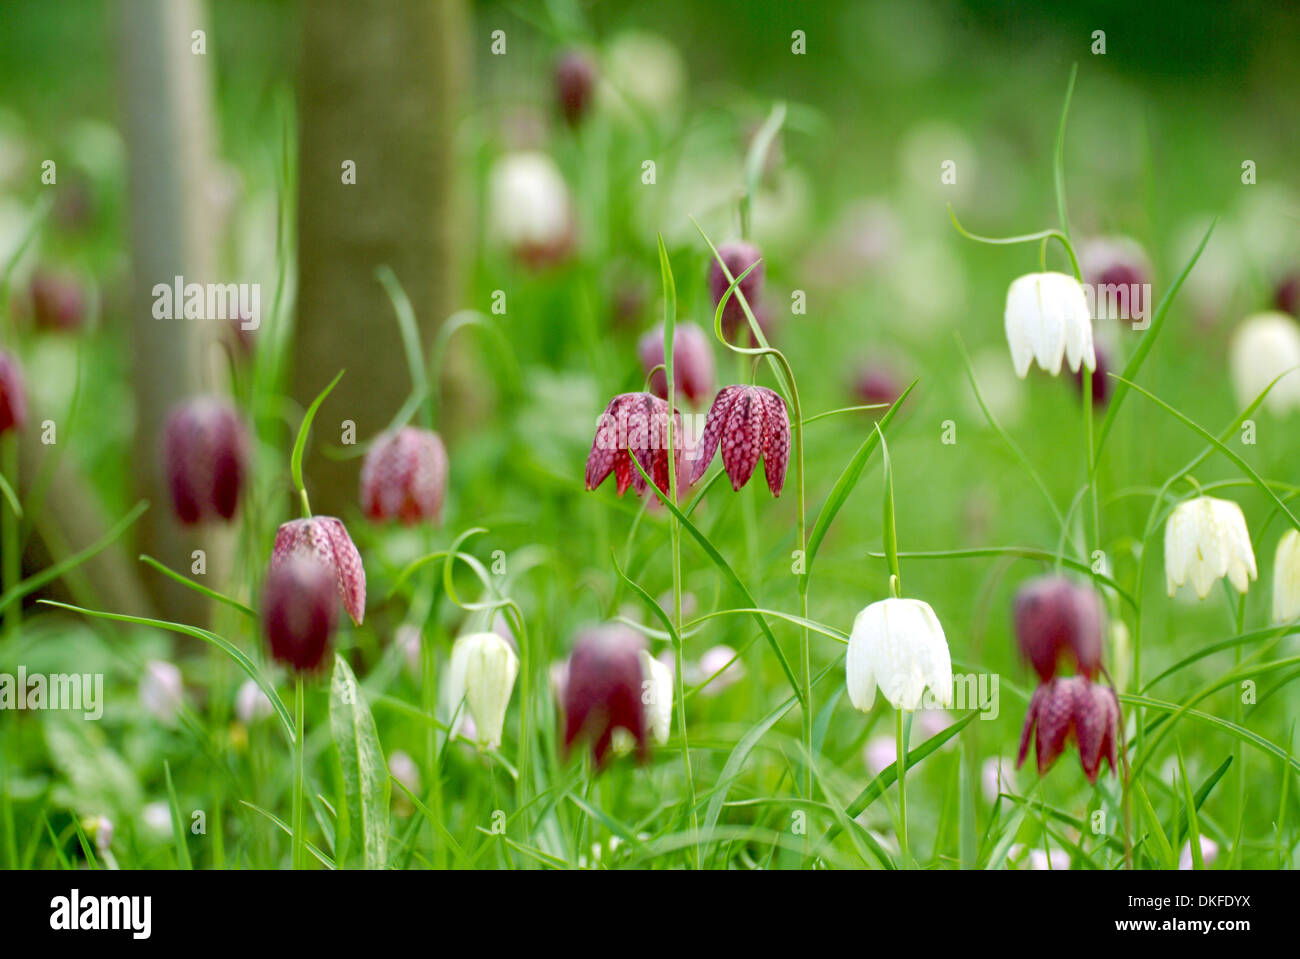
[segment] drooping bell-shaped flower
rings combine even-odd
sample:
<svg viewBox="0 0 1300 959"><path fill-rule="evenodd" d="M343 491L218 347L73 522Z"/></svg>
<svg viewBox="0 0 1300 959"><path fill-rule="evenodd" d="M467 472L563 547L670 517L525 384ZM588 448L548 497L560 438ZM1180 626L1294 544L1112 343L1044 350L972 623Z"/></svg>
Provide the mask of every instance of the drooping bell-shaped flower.
<svg viewBox="0 0 1300 959"><path fill-rule="evenodd" d="M42 329L57 332L75 332L85 325L89 311L86 292L79 279L70 274L43 269L34 273L30 285L30 296L32 315L35 325Z"/></svg>
<svg viewBox="0 0 1300 959"><path fill-rule="evenodd" d="M874 704L877 686L894 708L911 711L920 707L927 686L939 705L951 706L953 696L953 683L950 653L943 629L931 607L925 602L913 599L887 598L865 607L855 618L846 655L846 684L850 701L855 708L867 713Z"/></svg>
<svg viewBox="0 0 1300 959"><path fill-rule="evenodd" d="M25 383L21 368L16 358L4 350L0 350L0 434L12 430L21 430L25 428L27 416L27 405Z"/></svg>
<svg viewBox="0 0 1300 959"><path fill-rule="evenodd" d="M647 712L642 700L645 676L641 656L644 644L639 634L627 627L609 625L587 630L578 637L569 661L563 689L564 734L563 740L566 753L580 736L592 742L594 758L598 768L602 766L611 747L615 730L622 729L632 737L643 760L648 754L648 731Z"/></svg>
<svg viewBox="0 0 1300 959"><path fill-rule="evenodd" d="M1234 331L1229 346L1229 367L1238 407L1244 409L1276 379L1281 377L1265 398L1263 404L1272 414L1279 415L1300 407L1300 371L1294 371L1300 364L1300 324L1292 317L1280 312L1267 312L1248 317Z"/></svg>
<svg viewBox="0 0 1300 959"><path fill-rule="evenodd" d="M1078 371L1081 365L1091 371L1096 367L1092 328L1086 296L1082 286L1074 277L1055 272L1026 274L1013 281L1008 290L1005 312L1005 329L1015 371L1023 379L1034 362L1052 375L1058 375L1065 360L1072 371Z"/></svg>
<svg viewBox="0 0 1300 959"><path fill-rule="evenodd" d="M640 653L643 674L642 687L642 702L645 707L648 722L656 742L660 744L666 743L670 735L673 707L673 676L668 667L643 648Z"/></svg>
<svg viewBox="0 0 1300 959"><path fill-rule="evenodd" d="M336 593L354 623L360 626L364 617L366 597L366 580L364 567L359 554L345 527L338 518L327 516L315 516L283 523L277 531L271 562L272 570L292 556L306 555L315 559L333 574L336 584Z"/></svg>
<svg viewBox="0 0 1300 959"><path fill-rule="evenodd" d="M1275 555L1273 597L1273 622L1278 623L1285 623L1300 617L1300 532L1292 528L1284 533L1279 542Z"/></svg>
<svg viewBox="0 0 1300 959"><path fill-rule="evenodd" d="M723 463L734 490L738 490L748 482L761 456L763 460L766 480L773 495L779 496L784 484L790 449L790 425L785 403L777 393L764 387L733 385L719 391L708 413L691 475L693 483L701 478L721 445Z"/></svg>
<svg viewBox="0 0 1300 959"><path fill-rule="evenodd" d="M492 237L528 265L538 267L564 260L573 247L576 233L576 226L568 189L558 167L547 154L537 151L525 151L506 155L497 162L490 175L488 222Z"/></svg>
<svg viewBox="0 0 1300 959"><path fill-rule="evenodd" d="M717 250L732 278L738 277L753 264L758 263L741 281L737 289L728 300L723 312L722 325L724 334L729 342L740 325L748 323L738 294L742 294L753 312L756 308L763 290L764 266L761 262L761 252L755 245L743 242L723 243ZM713 304L715 309L731 284L716 257L710 260L708 282Z"/></svg>
<svg viewBox="0 0 1300 959"><path fill-rule="evenodd" d="M1199 598L1204 599L1209 593L1215 581L1225 576L1240 593L1248 591L1249 581L1257 578L1257 568L1249 533L1240 506L1232 501L1202 495L1179 504L1170 515L1165 528L1165 564L1168 595L1173 596L1177 588L1190 580Z"/></svg>
<svg viewBox="0 0 1300 959"><path fill-rule="evenodd" d="M320 668L326 657L338 618L337 578L327 564L309 554L300 553L289 555L273 563L264 587L261 615L263 634L270 647L272 658L299 672L314 672Z"/></svg>
<svg viewBox="0 0 1300 959"><path fill-rule="evenodd" d="M438 434L429 430L408 426L377 439L367 453L361 470L360 493L362 510L368 518L376 520L399 520L408 526L421 521L439 522L447 488L448 462L446 450Z"/></svg>
<svg viewBox="0 0 1300 959"><path fill-rule="evenodd" d="M669 492L668 439L669 406L666 401L647 393L626 393L615 396L599 419L595 436L586 464L585 484L588 491L598 488L611 472L615 475L618 495L622 496L631 485L640 494L648 488L645 479L632 463L633 455L662 492ZM673 411L674 457L680 474L682 450L681 414Z"/></svg>
<svg viewBox="0 0 1300 959"><path fill-rule="evenodd" d="M681 323L675 327L673 353L675 391L696 406L714 390L714 357L709 339L700 327L689 323ZM665 362L663 342L664 330L661 324L638 340L637 351L643 370L648 373ZM666 373L661 368L650 377L650 391L662 399L667 399Z"/></svg>
<svg viewBox="0 0 1300 959"><path fill-rule="evenodd" d="M1028 581L1018 590L1014 602L1014 616L1017 645L1043 682L1056 676L1059 658L1067 654L1073 661L1077 671L1090 678L1094 678L1100 665L1105 627L1105 615L1100 595L1092 587L1058 575L1047 575Z"/></svg>
<svg viewBox="0 0 1300 959"><path fill-rule="evenodd" d="M163 462L174 512L182 523L191 524L213 519L229 520L234 516L248 476L249 440L245 425L232 405L220 398L200 397L180 403L168 416L163 430Z"/></svg>
<svg viewBox="0 0 1300 959"><path fill-rule="evenodd" d="M562 115L570 127L577 127L590 107L596 85L596 68L590 56L580 50L569 50L562 55L556 66L555 78L557 98Z"/></svg>
<svg viewBox="0 0 1300 959"><path fill-rule="evenodd" d="M519 660L509 643L495 632L477 632L460 636L453 646L450 663L452 710L459 709L462 698L474 725L476 739L480 744L493 748L500 747L506 712L519 668Z"/></svg>
<svg viewBox="0 0 1300 959"><path fill-rule="evenodd" d="M1072 738L1077 744L1083 769L1090 783L1095 783L1103 757L1109 764L1112 772L1116 770L1118 733L1120 718L1119 703L1112 689L1081 676L1057 677L1040 685L1033 694L1023 728L1016 768L1020 768L1027 756L1031 736L1036 736L1037 770L1041 776L1050 768Z"/></svg>

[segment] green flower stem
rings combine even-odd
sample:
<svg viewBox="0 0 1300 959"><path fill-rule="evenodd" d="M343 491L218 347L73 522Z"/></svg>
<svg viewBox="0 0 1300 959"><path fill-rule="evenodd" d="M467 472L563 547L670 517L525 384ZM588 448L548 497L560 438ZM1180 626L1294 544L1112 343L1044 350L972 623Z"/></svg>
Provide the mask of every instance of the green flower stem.
<svg viewBox="0 0 1300 959"><path fill-rule="evenodd" d="M904 865L910 864L911 859L908 840L906 810L906 793L907 747L904 710L899 708L896 712L896 751L899 812L899 828L900 858Z"/></svg>
<svg viewBox="0 0 1300 959"><path fill-rule="evenodd" d="M296 695L295 716L295 763L292 817L293 847L292 864L295 871L305 867L305 845L303 795L305 772L304 682L300 672L295 678Z"/></svg>

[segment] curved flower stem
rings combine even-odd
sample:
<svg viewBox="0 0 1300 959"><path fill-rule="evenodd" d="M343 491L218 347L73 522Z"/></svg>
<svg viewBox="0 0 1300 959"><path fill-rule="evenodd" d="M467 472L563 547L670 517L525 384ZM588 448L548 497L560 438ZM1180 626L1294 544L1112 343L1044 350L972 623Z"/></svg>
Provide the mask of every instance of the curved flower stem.
<svg viewBox="0 0 1300 959"><path fill-rule="evenodd" d="M303 794L305 771L304 683L301 674L297 674L295 681L296 687L295 724L295 762L292 819L293 844L292 863L294 869L299 870L304 867L305 839L304 831Z"/></svg>
<svg viewBox="0 0 1300 959"><path fill-rule="evenodd" d="M907 832L906 803L907 744L905 727L904 710L898 709L896 713L896 753L899 814L899 827L900 857L904 866L910 865L911 859Z"/></svg>

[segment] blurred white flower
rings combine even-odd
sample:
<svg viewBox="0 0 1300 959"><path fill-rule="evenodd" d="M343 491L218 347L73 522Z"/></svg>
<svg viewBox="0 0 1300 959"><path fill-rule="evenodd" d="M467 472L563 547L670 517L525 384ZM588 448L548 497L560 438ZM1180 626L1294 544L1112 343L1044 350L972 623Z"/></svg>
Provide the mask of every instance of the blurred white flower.
<svg viewBox="0 0 1300 959"><path fill-rule="evenodd" d="M885 769L895 763L897 756L896 740L894 736L883 734L871 737L864 747L863 754L864 763L869 771L873 776L878 775Z"/></svg>
<svg viewBox="0 0 1300 959"><path fill-rule="evenodd" d="M398 648L409 671L418 678L422 671L421 655L422 651L421 633L419 628L412 624L404 623L397 628L394 635L394 641Z"/></svg>
<svg viewBox="0 0 1300 959"><path fill-rule="evenodd" d="M1177 588L1190 580L1199 598L1204 599L1209 593L1215 580L1226 576L1239 592L1246 593L1250 580L1257 578L1256 563L1243 513L1236 502L1202 496L1181 503L1170 515L1165 528L1165 562L1168 595L1173 596Z"/></svg>
<svg viewBox="0 0 1300 959"><path fill-rule="evenodd" d="M181 673L178 667L169 662L153 660L146 663L145 670L140 679L138 689L140 706L148 714L164 722L170 723L174 721L181 707L183 699L183 685Z"/></svg>
<svg viewBox="0 0 1300 959"><path fill-rule="evenodd" d="M673 678L669 669L646 650L642 649L639 654L641 659L643 672L642 702L646 707L646 715L655 740L661 744L666 743L670 735L673 704Z"/></svg>
<svg viewBox="0 0 1300 959"><path fill-rule="evenodd" d="M1005 312L1005 328L1015 371L1023 379L1034 361L1052 375L1060 374L1063 358L1072 372L1078 372L1082 363L1090 372L1096 368L1091 319L1083 286L1073 277L1055 272L1025 274L1013 281L1008 290Z"/></svg>
<svg viewBox="0 0 1300 959"><path fill-rule="evenodd" d="M141 820L147 830L160 836L169 834L172 830L172 818L169 805L166 801L160 800L146 804L141 811Z"/></svg>
<svg viewBox="0 0 1300 959"><path fill-rule="evenodd" d="M114 826L111 820L102 815L84 818L81 822L82 829L94 843L97 850L102 853L110 848L114 832Z"/></svg>
<svg viewBox="0 0 1300 959"><path fill-rule="evenodd" d="M1247 317L1234 331L1229 348L1229 366L1238 406L1245 409L1277 377L1282 376L1264 400L1264 406L1273 414L1280 415L1300 406L1300 353L1300 327L1292 317L1280 312L1266 312Z"/></svg>
<svg viewBox="0 0 1300 959"><path fill-rule="evenodd" d="M1275 554L1273 600L1273 622L1278 623L1290 622L1300 615L1300 532L1292 528L1281 537Z"/></svg>
<svg viewBox="0 0 1300 959"><path fill-rule="evenodd" d="M250 725L258 720L270 717L273 712L273 707L269 699L255 681L249 679L240 686L236 695L235 712L238 719L246 725Z"/></svg>
<svg viewBox="0 0 1300 959"><path fill-rule="evenodd" d="M1218 844L1210 838L1204 835L1199 835L1200 852L1204 864L1207 868L1214 862L1217 857L1219 849ZM1193 870L1194 864L1190 840L1184 844L1180 853L1178 866L1179 870Z"/></svg>
<svg viewBox="0 0 1300 959"><path fill-rule="evenodd" d="M558 167L547 154L537 151L525 151L502 156L490 172L488 226L494 239L528 260L544 260L556 257L566 249L572 239L574 224L568 189Z"/></svg>
<svg viewBox="0 0 1300 959"><path fill-rule="evenodd" d="M662 113L675 108L685 85L685 69L681 56L672 44L656 34L640 31L629 31L617 35L609 44L604 61L604 71L598 85L598 100L617 115L628 116L638 109Z"/></svg>
<svg viewBox="0 0 1300 959"><path fill-rule="evenodd" d="M693 685L709 682L700 689L700 694L706 696L715 696L744 678L746 674L744 663L738 659L736 650L726 644L720 644L705 651L685 678Z"/></svg>
<svg viewBox="0 0 1300 959"><path fill-rule="evenodd" d="M953 687L950 653L943 630L931 607L922 600L891 598L868 605L855 617L846 657L846 679L849 698L854 707L865 712L873 707L877 686L895 709L916 710L921 702L927 686L941 705L951 706Z"/></svg>
<svg viewBox="0 0 1300 959"><path fill-rule="evenodd" d="M1042 849L1034 848L1029 851L1026 867L1031 870L1055 870L1064 871L1070 868L1071 859L1069 855L1060 849L1053 849L1049 852Z"/></svg>
<svg viewBox="0 0 1300 959"><path fill-rule="evenodd" d="M1014 772L1014 760L1006 757L995 756L986 758L981 765L981 791L989 803L996 801L1000 793L1015 793Z"/></svg>
<svg viewBox="0 0 1300 959"><path fill-rule="evenodd" d="M413 793L418 794L420 787L420 777L418 768L415 762L409 754L401 750L393 750L388 759L388 769L392 777Z"/></svg>
<svg viewBox="0 0 1300 959"><path fill-rule="evenodd" d="M476 741L493 748L501 744L505 715L519 667L519 660L507 641L495 633L479 632L459 637L453 646L448 674L450 678L451 708L455 710L463 698L469 714L474 720L477 731Z"/></svg>

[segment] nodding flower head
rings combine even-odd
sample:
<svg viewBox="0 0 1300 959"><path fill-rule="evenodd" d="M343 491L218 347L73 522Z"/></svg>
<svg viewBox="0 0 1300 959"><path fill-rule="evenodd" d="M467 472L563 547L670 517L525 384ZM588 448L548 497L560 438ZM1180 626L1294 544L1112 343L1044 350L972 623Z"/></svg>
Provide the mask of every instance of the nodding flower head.
<svg viewBox="0 0 1300 959"><path fill-rule="evenodd" d="M524 151L503 156L495 165L490 176L488 225L491 235L527 265L537 268L563 261L575 247L576 224L567 186L557 166L547 154L535 151Z"/></svg>
<svg viewBox="0 0 1300 959"><path fill-rule="evenodd" d="M940 705L948 706L952 703L953 683L950 653L945 634L932 608L924 600L888 598L868 605L855 618L846 655L846 685L850 701L855 708L867 713L873 707L877 686L895 709L912 711L920 707L927 686Z"/></svg>
<svg viewBox="0 0 1300 959"><path fill-rule="evenodd" d="M1170 596L1190 579L1199 598L1204 599L1209 593L1215 581L1225 576L1240 593L1247 592L1250 580L1257 579L1257 566L1244 516L1239 505L1232 501L1201 496L1179 504L1168 517L1165 530L1165 560L1167 591Z"/></svg>
<svg viewBox="0 0 1300 959"><path fill-rule="evenodd" d="M779 395L767 388L734 384L719 391L707 415L691 477L692 482L698 481L710 464L717 449L721 446L723 463L734 490L738 490L748 482L761 456L764 462L765 476L772 495L779 496L784 484L790 449L790 425L785 403Z"/></svg>
<svg viewBox="0 0 1300 959"><path fill-rule="evenodd" d="M366 594L366 582L365 571L359 554L344 526L338 518L327 516L315 516L283 523L277 531L271 562L272 571L294 556L305 555L314 559L329 570L335 582L335 592L354 623L360 625L364 617Z"/></svg>
<svg viewBox="0 0 1300 959"><path fill-rule="evenodd" d="M7 352L0 349L0 434L12 430L21 430L26 426L27 406L25 384L21 368L17 360Z"/></svg>
<svg viewBox="0 0 1300 959"><path fill-rule="evenodd" d="M163 460L174 512L183 524L191 524L215 518L230 520L234 515L248 476L249 440L245 425L232 405L220 398L202 397L181 403L171 412L164 426L163 441Z"/></svg>
<svg viewBox="0 0 1300 959"><path fill-rule="evenodd" d="M1279 542L1275 555L1274 574L1273 619L1274 623L1286 623L1300 616L1300 532L1292 528L1284 533Z"/></svg>
<svg viewBox="0 0 1300 959"><path fill-rule="evenodd" d="M740 283L737 289L728 300L723 312L722 323L724 335L730 340L738 327L747 320L738 293L742 293L751 310L755 310L763 289L764 267L758 247L743 241L722 244L717 249L732 278L738 277L753 264L759 263ZM710 261L708 281L714 307L721 301L731 283L716 257Z"/></svg>
<svg viewBox="0 0 1300 959"><path fill-rule="evenodd" d="M491 748L500 747L506 712L519 667L519 660L509 642L494 632L476 632L458 637L452 649L450 666L452 707L459 710L462 699L474 725L474 739Z"/></svg>
<svg viewBox="0 0 1300 959"><path fill-rule="evenodd" d="M1056 676L1059 658L1068 653L1081 674L1093 679L1100 667L1105 621L1100 595L1092 588L1062 576L1049 575L1030 580L1017 591L1014 603L1015 632L1020 651L1044 682Z"/></svg>
<svg viewBox="0 0 1300 959"><path fill-rule="evenodd" d="M1008 291L1005 312L1005 330L1015 370L1019 377L1024 378L1033 362L1052 375L1058 375L1065 359L1072 371L1078 371L1081 365L1092 371L1096 366L1092 327L1086 296L1082 286L1074 277L1054 272L1026 274L1013 281Z"/></svg>
<svg viewBox="0 0 1300 959"><path fill-rule="evenodd" d="M596 68L591 58L583 51L571 50L565 52L557 63L555 76L556 90L561 112L566 122L574 128L579 124L590 107L596 85Z"/></svg>
<svg viewBox="0 0 1300 959"><path fill-rule="evenodd" d="M1061 754L1072 737L1078 745L1082 767L1090 783L1095 783L1104 757L1113 773L1116 769L1120 714L1118 700L1110 687L1092 682L1082 675L1056 678L1040 685L1033 694L1022 731L1017 767L1022 765L1027 755L1031 736L1036 736L1037 769L1040 775L1044 774Z"/></svg>
<svg viewBox="0 0 1300 959"><path fill-rule="evenodd" d="M82 328L86 323L89 312L87 293L79 279L72 275L43 269L34 273L30 285L30 297L32 316L37 328L59 332L73 332Z"/></svg>
<svg viewBox="0 0 1300 959"><path fill-rule="evenodd" d="M610 625L587 630L578 637L568 663L563 693L563 708L565 723L563 742L566 753L580 736L591 741L597 768L602 767L612 744L615 730L623 729L635 740L642 760L648 756L648 722L643 696L645 681L657 682L656 677L645 676L641 654L645 646L639 634L627 627Z"/></svg>
<svg viewBox="0 0 1300 959"><path fill-rule="evenodd" d="M674 379L675 391L697 406L714 388L714 358L709 338L699 326L683 322L675 327L673 347ZM665 362L663 342L665 329L660 325L640 338L637 347L638 356L646 373ZM657 370L650 379L650 391L662 399L667 399L665 370Z"/></svg>
<svg viewBox="0 0 1300 959"><path fill-rule="evenodd" d="M1276 416L1300 407L1300 374L1293 369L1300 364L1300 326L1294 318L1282 312L1265 312L1246 317L1233 333L1229 346L1228 362L1237 402L1242 408L1251 403L1271 385L1263 405Z"/></svg>
<svg viewBox="0 0 1300 959"><path fill-rule="evenodd" d="M273 658L300 672L310 672L319 669L325 658L338 619L338 603L335 576L326 564L308 554L297 554L273 565L266 581L261 612L263 633L269 644Z"/></svg>
<svg viewBox="0 0 1300 959"><path fill-rule="evenodd" d="M429 430L408 426L377 439L366 455L361 472L360 493L363 512L370 519L381 520L397 519L408 526L420 521L439 522L447 486L448 460L445 448L439 435Z"/></svg>
<svg viewBox="0 0 1300 959"><path fill-rule="evenodd" d="M640 493L646 492L647 484L632 462L633 455L661 491L667 493L670 488L668 457L668 427L669 407L666 401L647 393L627 393L615 396L599 419L597 429L587 461L585 481L587 491L594 490L613 472L616 479L618 496L622 496L630 486ZM680 475L682 443L681 416L673 411L674 458Z"/></svg>

